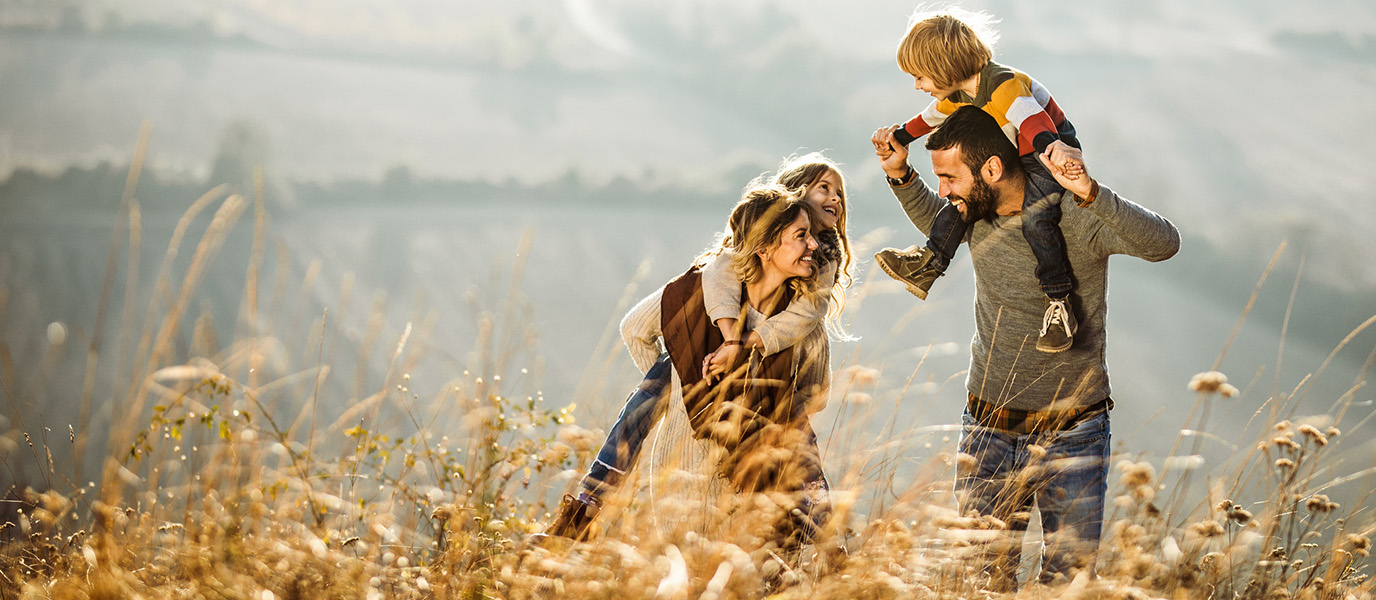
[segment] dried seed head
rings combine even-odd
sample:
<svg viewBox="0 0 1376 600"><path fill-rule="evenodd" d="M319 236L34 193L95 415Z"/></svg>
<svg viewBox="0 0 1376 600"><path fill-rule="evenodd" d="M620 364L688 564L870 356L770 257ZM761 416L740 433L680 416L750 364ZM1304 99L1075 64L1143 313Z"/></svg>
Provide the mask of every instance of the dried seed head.
<svg viewBox="0 0 1376 600"><path fill-rule="evenodd" d="M982 515L978 517L977 529L996 530L1004 530L1008 529L1008 523L991 515Z"/></svg>
<svg viewBox="0 0 1376 600"><path fill-rule="evenodd" d="M964 472L974 470L978 464L978 460L972 455L964 452L956 454L956 466L958 472Z"/></svg>
<svg viewBox="0 0 1376 600"><path fill-rule="evenodd" d="M1248 511L1239 507L1235 507L1228 512L1228 517L1239 525L1243 525L1244 526L1251 522L1253 515Z"/></svg>
<svg viewBox="0 0 1376 600"><path fill-rule="evenodd" d="M1149 502L1155 498L1156 491L1157 491L1155 486L1147 484L1131 487L1131 496L1141 502Z"/></svg>
<svg viewBox="0 0 1376 600"><path fill-rule="evenodd" d="M1211 552L1200 558L1200 566L1205 570L1216 573L1222 569L1225 561L1225 556L1220 552Z"/></svg>
<svg viewBox="0 0 1376 600"><path fill-rule="evenodd" d="M39 495L43 508L55 514L61 514L66 512L72 505L71 501L65 496L53 490L49 490Z"/></svg>
<svg viewBox="0 0 1376 600"><path fill-rule="evenodd" d="M597 448L602 436L598 432L573 425L564 425L556 434L556 440L570 447L579 452L589 452Z"/></svg>
<svg viewBox="0 0 1376 600"><path fill-rule="evenodd" d="M865 386L874 384L878 380L879 372L877 369L856 365L842 370L834 379L844 382L849 381L850 385L857 386Z"/></svg>
<svg viewBox="0 0 1376 600"><path fill-rule="evenodd" d="M432 511L431 518L442 522L446 521L455 516L458 512L457 507L450 505L439 505Z"/></svg>
<svg viewBox="0 0 1376 600"><path fill-rule="evenodd" d="M1237 394L1237 389L1227 383L1228 381L1226 375L1217 371L1208 371L1194 375L1187 386L1190 390L1202 393L1219 393L1225 396L1230 397Z"/></svg>
<svg viewBox="0 0 1376 600"><path fill-rule="evenodd" d="M1369 556L1371 541L1366 537L1359 534L1347 534L1344 539L1342 545L1346 550L1355 556L1360 557L1365 557Z"/></svg>
<svg viewBox="0 0 1376 600"><path fill-rule="evenodd" d="M1287 436L1278 436L1272 439L1272 444L1279 448L1283 448L1292 451L1298 452L1301 448L1299 444L1295 442Z"/></svg>
<svg viewBox="0 0 1376 600"><path fill-rule="evenodd" d="M1197 535L1207 538L1217 537L1223 535L1225 531L1222 525L1215 521L1210 520L1195 523L1190 526L1190 530Z"/></svg>
<svg viewBox="0 0 1376 600"><path fill-rule="evenodd" d="M1299 427L1299 432L1309 438L1318 446L1322 447L1328 445L1328 438L1316 428L1311 425L1305 424Z"/></svg>
<svg viewBox="0 0 1376 600"><path fill-rule="evenodd" d="M540 462L551 464L558 464L568 458L572 450L569 446L560 442L552 442L537 456Z"/></svg>
<svg viewBox="0 0 1376 600"><path fill-rule="evenodd" d="M1294 461L1286 458L1282 458L1275 461L1275 466L1280 469L1284 470L1293 469L1295 465Z"/></svg>
<svg viewBox="0 0 1376 600"><path fill-rule="evenodd" d="M1120 480L1124 487L1131 488L1144 485L1149 485L1154 482L1156 474L1153 466L1149 463L1145 462L1132 463L1126 460L1120 462L1119 466L1122 473Z"/></svg>
<svg viewBox="0 0 1376 600"><path fill-rule="evenodd" d="M849 404L862 405L869 404L873 399L872 395L864 392L851 392L843 396L842 402Z"/></svg>

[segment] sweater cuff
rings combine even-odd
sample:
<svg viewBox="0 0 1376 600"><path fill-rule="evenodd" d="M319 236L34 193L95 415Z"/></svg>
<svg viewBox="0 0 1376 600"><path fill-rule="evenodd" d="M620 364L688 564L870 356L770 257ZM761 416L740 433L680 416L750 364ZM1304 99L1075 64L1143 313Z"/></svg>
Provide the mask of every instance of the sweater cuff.
<svg viewBox="0 0 1376 600"><path fill-rule="evenodd" d="M771 356L781 350L779 338L765 322L752 331L761 337L762 345L762 356Z"/></svg>
<svg viewBox="0 0 1376 600"><path fill-rule="evenodd" d="M709 319L709 323L712 327L716 327L716 321L725 318L739 318L739 309L719 304L705 309Z"/></svg>
<svg viewBox="0 0 1376 600"><path fill-rule="evenodd" d="M918 138L907 130L906 123L898 124L893 132L896 141L904 146L908 146Z"/></svg>
<svg viewBox="0 0 1376 600"><path fill-rule="evenodd" d="M1075 200L1077 205L1082 208L1086 208L1092 204L1097 198L1101 191L1101 187L1095 179L1090 192L1089 198L1082 198L1075 194Z"/></svg>
<svg viewBox="0 0 1376 600"><path fill-rule="evenodd" d="M911 165L907 165L907 173L902 177L897 179L886 176L886 180L893 189L903 188L908 186L918 179L916 170L911 167Z"/></svg>

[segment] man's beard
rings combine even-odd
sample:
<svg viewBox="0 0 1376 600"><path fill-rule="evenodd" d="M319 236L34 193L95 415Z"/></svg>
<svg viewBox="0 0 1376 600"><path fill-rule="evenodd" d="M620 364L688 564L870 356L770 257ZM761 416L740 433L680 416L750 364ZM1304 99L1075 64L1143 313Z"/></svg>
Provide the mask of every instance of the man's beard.
<svg viewBox="0 0 1376 600"><path fill-rule="evenodd" d="M948 201L964 203L965 210L962 215L962 219L965 223L969 224L982 219L991 220L995 217L994 206L998 196L995 190L980 178L975 176L973 185L968 197L949 196Z"/></svg>

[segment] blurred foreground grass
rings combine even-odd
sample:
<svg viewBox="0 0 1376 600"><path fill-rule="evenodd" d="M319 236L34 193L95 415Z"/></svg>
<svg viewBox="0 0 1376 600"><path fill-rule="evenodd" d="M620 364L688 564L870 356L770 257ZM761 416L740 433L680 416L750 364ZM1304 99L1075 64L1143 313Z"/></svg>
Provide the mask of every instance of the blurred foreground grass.
<svg viewBox="0 0 1376 600"><path fill-rule="evenodd" d="M829 472L837 512L826 541L796 557L778 557L765 547L761 513L776 510L769 498L726 495L654 501L652 492L693 476L670 466L640 471L599 518L600 534L591 542L532 549L523 539L549 521L550 499L573 487L577 471L588 464L602 433L576 425L575 406L549 407L539 392L522 394L515 353L529 343L514 326L517 285L502 310L480 314L474 367L448 381L421 384L409 374L429 348L423 323L381 343L390 351L374 357L360 350L360 367L380 375L381 385L341 400L329 382L327 312L311 323L268 319L258 304L266 220L261 190L251 199L216 188L195 202L175 231L140 323L131 293L121 307L119 332L132 355L116 357L115 386L103 388L101 345L120 245L141 243L134 162L84 372L56 375L83 379L78 426L59 433L23 421L22 395L55 375L47 371L2 373L11 416L1 423L0 456L12 482L0 511L0 598L746 598L772 593L787 598L997 597L972 559L994 546L1021 543L1029 556L1040 549L1036 529L1022 542L1003 534L999 521L958 514L951 490L955 428L938 428L926 446L909 434L873 441L857 424L885 410L867 401L877 373L855 365L839 371L832 397L841 404L826 462L852 465L847 472ZM1098 578L1023 587L1021 596L1107 598L1372 598L1370 543L1376 524L1370 505L1373 459L1341 454L1344 427L1368 427L1371 417L1351 410L1366 371L1326 415L1294 415L1296 391L1253 403L1247 435L1231 459L1210 465L1198 449L1212 410L1238 413L1243 397L1221 374L1206 368L1188 387L1199 396L1193 412L1180 420L1176 450L1159 461L1115 453ZM191 318L197 283L231 228L251 213L254 244L249 256L236 338L222 343L206 308ZM184 239L200 214L214 210L185 267L175 267ZM98 401L114 406L109 435L92 436L90 409ZM66 333L49 329L49 352L67 342ZM1035 580L1036 561L1024 561L1022 578ZM914 476L898 476L899 462L916 463ZM138 267L132 258L123 268L136 283ZM382 329L375 326L363 337L378 341ZM103 452L85 448L94 439L105 443ZM1347 506L1330 498L1346 489Z"/></svg>

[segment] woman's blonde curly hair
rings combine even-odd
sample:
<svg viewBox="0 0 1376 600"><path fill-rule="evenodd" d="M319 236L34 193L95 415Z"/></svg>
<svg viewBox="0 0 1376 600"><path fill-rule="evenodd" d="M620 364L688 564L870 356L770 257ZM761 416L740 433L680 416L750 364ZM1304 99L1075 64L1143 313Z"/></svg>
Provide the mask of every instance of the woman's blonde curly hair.
<svg viewBox="0 0 1376 600"><path fill-rule="evenodd" d="M803 213L815 220L811 206L799 198L798 193L776 183L748 187L730 214L726 228L715 247L699 258L698 265L704 264L709 257L731 250L731 264L738 279L747 284L758 280L763 274L763 264L758 254L778 244L785 230ZM788 283L797 293L817 294L816 284L817 274L815 270L808 278L791 277Z"/></svg>

